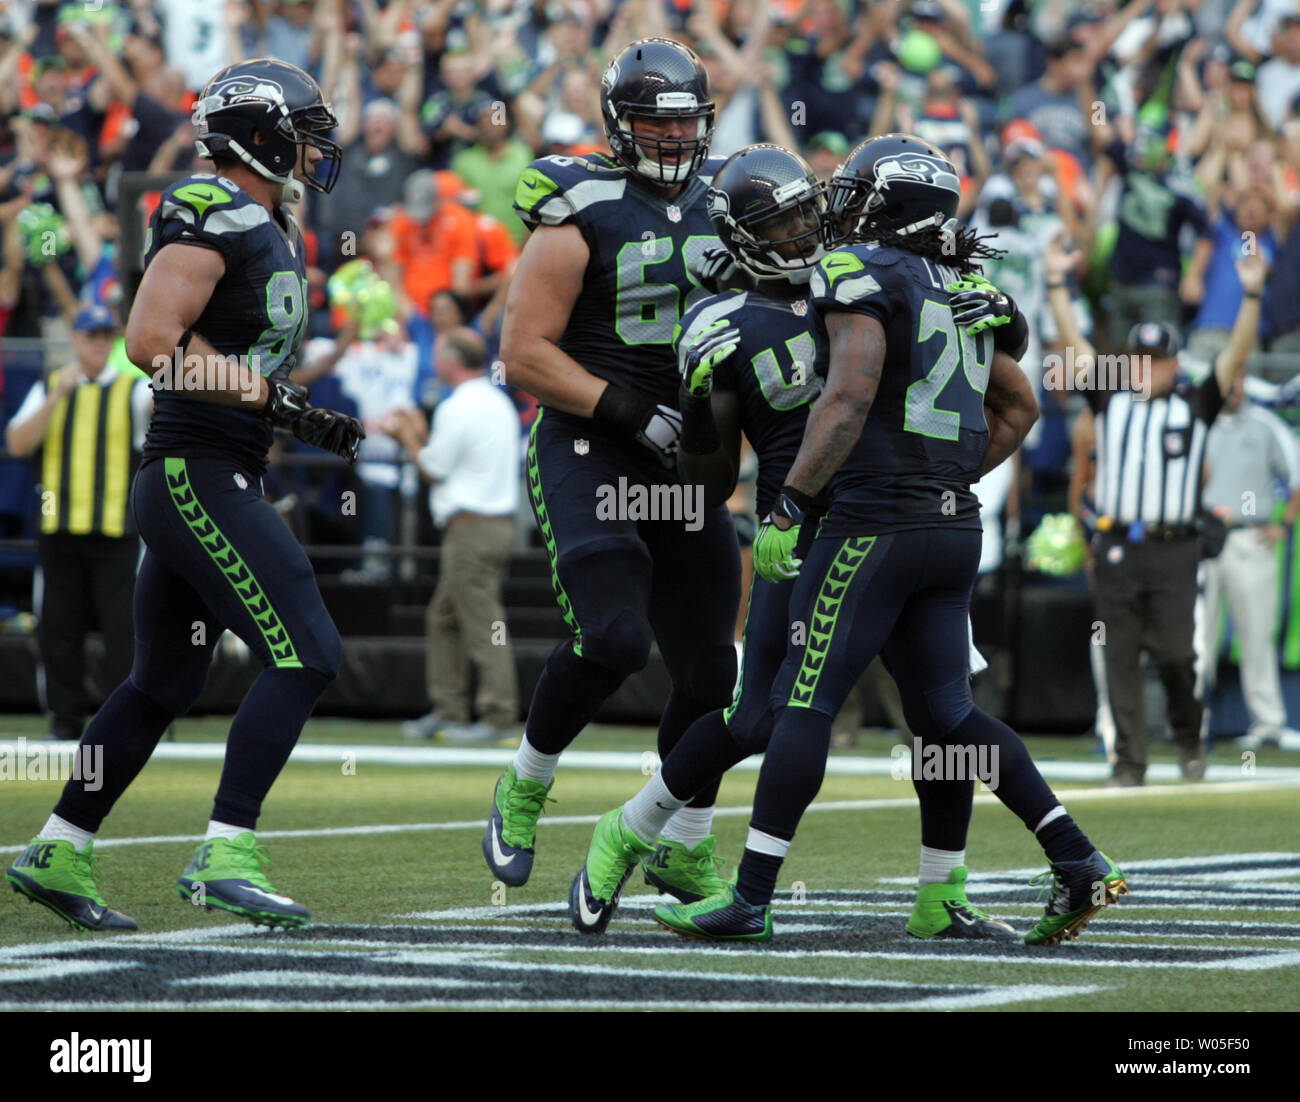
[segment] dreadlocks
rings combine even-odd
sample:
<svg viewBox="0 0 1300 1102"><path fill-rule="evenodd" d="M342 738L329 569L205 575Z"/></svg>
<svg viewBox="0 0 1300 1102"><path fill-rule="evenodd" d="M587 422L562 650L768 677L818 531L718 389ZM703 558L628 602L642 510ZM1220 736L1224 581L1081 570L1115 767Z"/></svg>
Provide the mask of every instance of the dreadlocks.
<svg viewBox="0 0 1300 1102"><path fill-rule="evenodd" d="M937 263L954 268L963 275L979 271L978 260L997 259L1005 255L1005 250L999 250L987 244L996 234L980 235L967 225L951 231L935 227L905 235L890 230L874 231L869 239L884 245L896 247Z"/></svg>

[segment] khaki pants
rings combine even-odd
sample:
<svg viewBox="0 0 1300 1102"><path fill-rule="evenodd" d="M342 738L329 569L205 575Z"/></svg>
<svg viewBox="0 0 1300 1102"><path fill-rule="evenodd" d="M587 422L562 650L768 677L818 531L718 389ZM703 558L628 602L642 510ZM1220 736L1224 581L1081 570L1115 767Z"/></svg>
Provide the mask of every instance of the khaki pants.
<svg viewBox="0 0 1300 1102"><path fill-rule="evenodd" d="M501 729L513 726L517 719L517 682L513 655L506 633L501 585L508 563L513 535L513 518L459 514L444 532L439 581L427 612L427 685L434 711L449 723L469 721L469 667L472 662L479 673L476 706L479 719Z"/></svg>
<svg viewBox="0 0 1300 1102"><path fill-rule="evenodd" d="M1242 690L1251 720L1249 735L1275 736L1287 723L1281 694L1275 638L1278 606L1278 570L1276 545L1265 541L1257 528L1240 528L1230 532L1221 555L1205 562L1205 615L1202 627L1206 634L1203 654L1209 656L1209 676L1213 682L1215 647L1221 604L1225 597L1240 641Z"/></svg>

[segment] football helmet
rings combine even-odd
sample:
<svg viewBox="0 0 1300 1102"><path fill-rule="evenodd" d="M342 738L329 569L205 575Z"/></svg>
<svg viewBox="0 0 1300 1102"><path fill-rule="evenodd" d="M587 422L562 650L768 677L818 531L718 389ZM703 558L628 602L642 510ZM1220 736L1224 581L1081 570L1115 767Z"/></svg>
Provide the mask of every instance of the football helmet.
<svg viewBox="0 0 1300 1102"><path fill-rule="evenodd" d="M961 197L961 182L954 166L938 148L912 135L888 134L863 141L851 151L844 164L835 171L829 183L825 244L829 247L896 236L907 236L930 229L950 230L956 227L956 213Z"/></svg>
<svg viewBox="0 0 1300 1102"><path fill-rule="evenodd" d="M328 194L337 180L342 162L341 147L327 136L339 123L315 79L297 67L278 60L254 59L226 67L213 76L197 100L193 114L198 155L241 161L262 177L283 184L283 201L299 202L304 194L303 183L295 178L299 147L311 146L321 151L324 159L306 176L306 187Z"/></svg>
<svg viewBox="0 0 1300 1102"><path fill-rule="evenodd" d="M708 74L695 52L677 42L661 38L647 38L628 45L611 62L601 78L600 102L605 133L614 157L620 164L661 186L670 186L686 180L704 164L712 135L715 107L710 98ZM667 138L633 134L633 119L682 118L695 121L695 136L687 138Z"/></svg>
<svg viewBox="0 0 1300 1102"><path fill-rule="evenodd" d="M783 279L793 282L807 282L813 266L825 255L821 240L826 188L804 158L771 143L748 146L729 157L716 174L708 193L708 211L714 229L739 266L758 280Z"/></svg>

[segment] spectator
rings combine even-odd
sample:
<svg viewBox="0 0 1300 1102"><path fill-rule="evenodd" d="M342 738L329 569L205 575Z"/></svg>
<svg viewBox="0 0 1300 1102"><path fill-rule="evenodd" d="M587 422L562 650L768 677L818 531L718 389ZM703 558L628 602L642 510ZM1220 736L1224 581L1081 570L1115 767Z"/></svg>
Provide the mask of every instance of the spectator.
<svg viewBox="0 0 1300 1102"><path fill-rule="evenodd" d="M503 102L482 101L479 106L476 121L477 141L452 157L451 169L470 188L479 193L478 209L493 217L505 226L515 241L521 244L527 231L513 208L515 190L519 177L535 157L532 149L512 135L509 114Z"/></svg>
<svg viewBox="0 0 1300 1102"><path fill-rule="evenodd" d="M518 421L513 403L485 377L483 340L471 330L460 328L439 334L436 360L440 377L453 391L436 409L426 442L422 444L417 417L395 419L391 428L432 488L429 502L435 523L443 530L439 580L428 611L427 686L434 710L403 727L409 737L427 738L441 731L450 742L489 744L511 736L517 720L517 690L514 660L506 634L501 585L509 558L520 485ZM478 670L477 722L470 723L469 664Z"/></svg>
<svg viewBox="0 0 1300 1102"><path fill-rule="evenodd" d="M1225 396L1224 409L1210 431L1206 448L1208 475L1203 496L1204 505L1230 528L1221 555L1206 561L1202 651L1211 688L1216 678L1221 605L1226 600L1241 648L1240 671L1250 726L1239 745L1254 748L1265 742L1276 742L1285 749L1300 750L1300 733L1287 726L1278 673L1278 656L1274 641L1277 626L1278 544L1286 541L1300 513L1300 452L1291 429L1275 415L1244 399L1244 377ZM1281 519L1275 519L1274 486L1281 484L1289 492Z"/></svg>
<svg viewBox="0 0 1300 1102"><path fill-rule="evenodd" d="M397 271L396 279L384 273L391 283L401 288L413 310L427 318L432 297L440 291L451 290L463 295L469 295L478 262L477 237L472 214L453 199L458 190L454 177L439 181L432 171L422 170L409 177L405 183L403 210L392 218L389 228L395 244L393 263Z"/></svg>
<svg viewBox="0 0 1300 1102"><path fill-rule="evenodd" d="M495 98L480 86L479 63L472 54L465 52L448 52L443 56L439 70L444 87L426 100L421 112L421 121L428 143L428 157L435 168L447 168L455 154L468 147L480 138L477 121L481 113L492 105Z"/></svg>
<svg viewBox="0 0 1300 1102"><path fill-rule="evenodd" d="M1295 97L1300 94L1300 12L1293 10L1281 16L1273 36L1273 56L1259 66L1257 77L1260 105L1271 127L1275 130L1280 128Z"/></svg>
<svg viewBox="0 0 1300 1102"><path fill-rule="evenodd" d="M52 738L79 741L89 705L84 696L85 639L92 623L97 624L104 642L102 689L124 682L130 671L133 651L132 597L139 546L128 501L130 481L142 446L153 401L148 382L107 365L116 325L108 308L90 305L77 315L73 335L74 361L51 375L50 383L35 382L6 430L6 443L11 454L20 457L42 450L39 629L45 703L52 716Z"/></svg>
<svg viewBox="0 0 1300 1102"><path fill-rule="evenodd" d="M844 134L834 131L825 131L814 135L808 142L807 157L818 179L823 182L828 182L835 170L844 160L850 150L850 145Z"/></svg>
<svg viewBox="0 0 1300 1102"><path fill-rule="evenodd" d="M1056 40L1049 48L1045 73L1039 80L1022 88L1011 97L1006 112L1006 118L1027 120L1037 129L1047 147L1067 151L1086 167L1091 165L1091 131L1092 94L1089 85L1089 60L1087 52L1070 38Z"/></svg>

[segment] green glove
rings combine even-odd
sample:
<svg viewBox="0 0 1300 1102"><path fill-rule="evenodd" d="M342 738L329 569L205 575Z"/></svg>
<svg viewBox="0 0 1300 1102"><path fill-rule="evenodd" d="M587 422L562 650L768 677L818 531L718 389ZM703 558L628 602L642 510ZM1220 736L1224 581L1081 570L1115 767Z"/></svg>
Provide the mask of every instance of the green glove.
<svg viewBox="0 0 1300 1102"><path fill-rule="evenodd" d="M719 319L701 331L697 339L685 350L680 359L684 388L694 397L706 398L711 395L714 369L735 350L741 340L741 332L723 319Z"/></svg>
<svg viewBox="0 0 1300 1102"><path fill-rule="evenodd" d="M770 515L761 524L753 546L754 567L760 576L771 583L779 583L796 577L802 561L794 557L801 527L799 522L784 530L779 529L773 524Z"/></svg>
<svg viewBox="0 0 1300 1102"><path fill-rule="evenodd" d="M1010 324L1016 312L1016 306L1010 298L998 290L994 284L974 272L945 287L953 295L949 302L955 323L973 334Z"/></svg>

